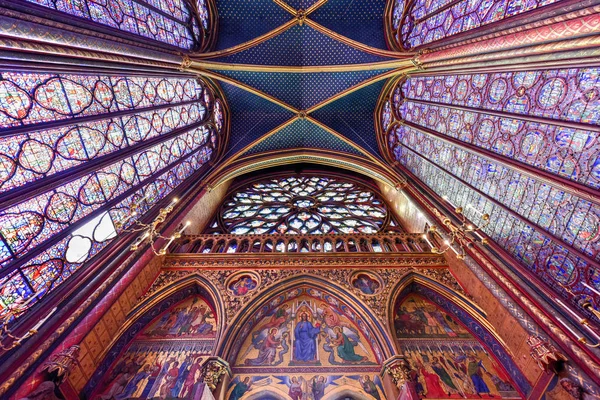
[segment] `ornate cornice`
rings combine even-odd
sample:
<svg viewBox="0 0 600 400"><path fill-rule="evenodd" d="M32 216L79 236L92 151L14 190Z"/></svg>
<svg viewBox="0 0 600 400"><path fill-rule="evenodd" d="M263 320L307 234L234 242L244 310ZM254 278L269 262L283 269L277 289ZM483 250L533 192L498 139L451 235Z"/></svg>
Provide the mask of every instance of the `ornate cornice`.
<svg viewBox="0 0 600 400"><path fill-rule="evenodd" d="M446 261L442 256L428 253L382 253L348 253L324 254L303 253L291 255L286 253L276 254L263 253L243 254L231 253L233 254L191 254L166 256L165 267L172 268L202 268L207 269L240 268L263 269L268 268L295 269L308 267L348 269L358 267L378 268L389 267L446 267Z"/></svg>

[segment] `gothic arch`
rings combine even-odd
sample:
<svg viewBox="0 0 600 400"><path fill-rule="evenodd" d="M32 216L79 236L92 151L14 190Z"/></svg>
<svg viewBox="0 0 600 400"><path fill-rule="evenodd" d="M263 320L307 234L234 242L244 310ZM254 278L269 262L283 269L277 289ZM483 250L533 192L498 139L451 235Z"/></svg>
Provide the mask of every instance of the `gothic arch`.
<svg viewBox="0 0 600 400"><path fill-rule="evenodd" d="M348 156L326 151L302 150L304 151L281 151L275 154L263 154L253 157L249 157L242 160L229 163L214 169L206 180L209 184L209 186L214 188L227 181L252 172L278 166L309 163L340 168L347 171L371 178L376 181L384 183L393 187L399 185L397 174L393 172L390 168L382 163L377 163L362 157Z"/></svg>
<svg viewBox="0 0 600 400"><path fill-rule="evenodd" d="M371 312L368 307L353 295L344 291L341 287L332 282L320 277L303 275L296 275L261 294L254 299L240 311L223 334L224 340L220 342L217 353L233 365L238 355L241 340L255 325L256 321L252 321L252 317L263 308L268 306L273 299L291 292L296 289L310 289L321 291L337 300L342 301L354 312L363 324L367 321L373 325L364 328L373 338L371 343L375 349L379 348L379 363L390 357L394 352L393 338L386 329ZM290 298L286 297L285 302Z"/></svg>
<svg viewBox="0 0 600 400"><path fill-rule="evenodd" d="M154 292L151 287L148 291L149 295L138 304L131 312L126 322L118 332L106 352L100 365L87 383L83 391L89 398L91 394L103 386L105 376L109 373L114 366L116 360L122 358L129 347L134 344L138 335L153 324L157 322L157 318L192 298L200 298L207 303L216 319L216 329L214 341L210 350L204 357L215 354L215 350L219 339L222 335L224 319L224 311L220 297L216 288L207 279L195 274L179 279L175 277L174 281Z"/></svg>
<svg viewBox="0 0 600 400"><path fill-rule="evenodd" d="M472 336L475 340L489 352L515 385L516 389L521 395L525 395L531 390L531 386L513 360L512 354L502 339L495 331L493 327L486 319L486 315L479 307L462 295L453 290L449 287L418 274L411 273L400 280L395 286L389 299L388 306L388 322L397 347L400 352L401 339L397 337L394 326L394 313L397 306L410 295L416 295L424 298L429 302L458 321Z"/></svg>
<svg viewBox="0 0 600 400"><path fill-rule="evenodd" d="M374 398L362 392L364 391L359 391L341 387L338 387L326 395L322 400L344 400L348 398L355 400L371 400Z"/></svg>

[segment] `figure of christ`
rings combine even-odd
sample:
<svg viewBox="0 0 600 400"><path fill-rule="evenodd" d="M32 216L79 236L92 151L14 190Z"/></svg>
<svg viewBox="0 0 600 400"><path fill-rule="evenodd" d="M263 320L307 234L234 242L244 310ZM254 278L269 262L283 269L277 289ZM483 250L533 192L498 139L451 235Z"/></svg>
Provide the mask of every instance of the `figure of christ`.
<svg viewBox="0 0 600 400"><path fill-rule="evenodd" d="M294 360L296 361L309 362L316 361L317 348L316 343L316 339L321 331L320 325L318 322L314 327L312 322L308 321L308 313L302 313L300 322L296 326L294 332L295 336L294 347Z"/></svg>
<svg viewBox="0 0 600 400"><path fill-rule="evenodd" d="M279 340L276 336L278 332L278 328L271 328L266 338L260 343L259 348L259 354L257 358L253 359L246 359L245 362L246 365L262 366L272 365L275 360L278 348L282 348L282 341L284 340L285 332Z"/></svg>

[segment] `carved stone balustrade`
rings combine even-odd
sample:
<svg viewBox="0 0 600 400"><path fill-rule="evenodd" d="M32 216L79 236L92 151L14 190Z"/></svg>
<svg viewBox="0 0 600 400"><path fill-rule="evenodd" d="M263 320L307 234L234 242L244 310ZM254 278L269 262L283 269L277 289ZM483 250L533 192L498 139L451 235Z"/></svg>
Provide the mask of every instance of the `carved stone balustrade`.
<svg viewBox="0 0 600 400"><path fill-rule="evenodd" d="M225 235L219 234L185 235L175 240L166 256L164 266L177 268L212 267L220 268L235 267L263 268L278 267L300 268L307 267L334 267L338 268L367 267L441 267L447 265L443 256L431 253L430 247L420 234L402 233L379 233L373 234L275 235Z"/></svg>
<svg viewBox="0 0 600 400"><path fill-rule="evenodd" d="M183 236L171 246L170 254L178 254L201 253L205 254L242 253L429 253L431 249L421 234L403 233L379 233L375 234L299 235L203 235Z"/></svg>

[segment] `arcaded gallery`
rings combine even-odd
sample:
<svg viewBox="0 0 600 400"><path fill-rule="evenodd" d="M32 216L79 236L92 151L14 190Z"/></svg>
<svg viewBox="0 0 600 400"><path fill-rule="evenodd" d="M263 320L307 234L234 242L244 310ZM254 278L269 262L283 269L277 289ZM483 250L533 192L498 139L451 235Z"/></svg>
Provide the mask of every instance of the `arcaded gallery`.
<svg viewBox="0 0 600 400"><path fill-rule="evenodd" d="M600 0L0 0L0 400L447 400L600 400Z"/></svg>

